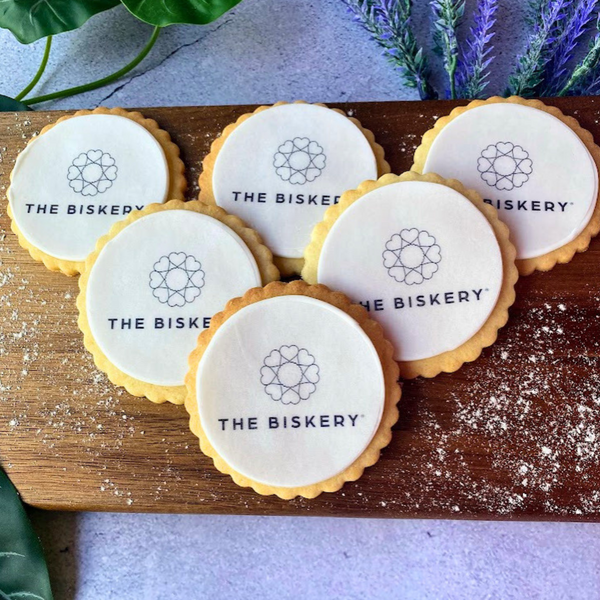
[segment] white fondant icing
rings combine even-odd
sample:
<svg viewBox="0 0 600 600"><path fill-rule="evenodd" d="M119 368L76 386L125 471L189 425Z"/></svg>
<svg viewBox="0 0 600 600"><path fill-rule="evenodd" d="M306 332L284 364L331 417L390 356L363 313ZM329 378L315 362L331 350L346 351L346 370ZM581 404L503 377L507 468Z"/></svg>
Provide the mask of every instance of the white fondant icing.
<svg viewBox="0 0 600 600"><path fill-rule="evenodd" d="M318 265L318 281L343 292L356 302L362 303L383 326L387 336L394 344L397 360L406 361L428 358L456 348L471 338L487 320L497 301L501 287L503 273L501 252L492 227L480 211L463 195L444 185L426 182L400 182L378 188L366 194L344 211L332 227L325 240Z"/></svg>
<svg viewBox="0 0 600 600"><path fill-rule="evenodd" d="M197 375L197 400L202 426L211 444L223 459L238 472L255 481L279 487L294 487L314 484L334 476L347 468L363 453L377 430L384 406L385 390L382 367L375 347L359 325L346 313L324 302L303 296L281 296L251 304L231 316L219 329L209 344L200 362Z"/></svg>
<svg viewBox="0 0 600 600"><path fill-rule="evenodd" d="M42 251L58 259L81 261L94 249L97 239L107 232L112 224L133 210L142 208L151 203L166 201L169 187L169 175L165 155L158 141L144 127L128 118L115 115L91 114L65 120L31 142L17 159L9 192L9 198L16 224L27 240Z"/></svg>
<svg viewBox="0 0 600 600"><path fill-rule="evenodd" d="M354 188L364 180L377 178L376 159L368 141L359 128L346 117L328 108L306 104L288 104L270 108L255 114L239 125L227 138L216 159L213 175L213 186L216 203L231 213L236 214L257 230L276 255L293 258L300 258L309 242L312 229L321 219L328 205L333 205L344 191Z"/></svg>
<svg viewBox="0 0 600 600"><path fill-rule="evenodd" d="M543 111L523 105L499 103L481 106L467 111L446 125L435 138L425 162L424 172L435 172L443 177L459 179L467 188L473 188L499 210L499 217L510 227L512 239L517 248L517 258L524 259L540 256L563 246L577 237L588 223L595 207L598 190L598 171L589 151L574 131L559 119Z"/></svg>
<svg viewBox="0 0 600 600"><path fill-rule="evenodd" d="M203 214L185 210L169 210L150 214L130 224L102 249L90 273L87 288L87 315L93 337L109 360L122 371L135 378L153 384L167 386L183 385L188 366L187 359L198 337L215 313L223 309L227 301L244 293L250 288L261 285L260 273L254 257L242 239L231 229L219 221Z"/></svg>

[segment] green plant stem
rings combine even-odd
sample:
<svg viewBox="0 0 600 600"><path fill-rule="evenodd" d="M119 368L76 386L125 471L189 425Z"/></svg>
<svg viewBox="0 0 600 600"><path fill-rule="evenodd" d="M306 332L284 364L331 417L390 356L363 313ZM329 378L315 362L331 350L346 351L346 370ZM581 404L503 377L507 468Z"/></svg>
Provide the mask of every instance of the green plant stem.
<svg viewBox="0 0 600 600"><path fill-rule="evenodd" d="M154 45L162 28L157 26L155 27L151 37L146 45L140 53L128 64L118 71L106 77L90 83L70 88L60 91L24 100L25 104L30 105L75 95L100 88L118 79L135 68L148 54Z"/></svg>
<svg viewBox="0 0 600 600"><path fill-rule="evenodd" d="M37 72L33 78L30 82L15 98L15 100L21 100L36 86L43 74L47 65L49 57L52 44L52 35L47 37L44 53L41 64Z"/></svg>
<svg viewBox="0 0 600 600"><path fill-rule="evenodd" d="M450 83L450 95L451 99L456 99L456 78L457 60L455 56L450 62L448 70L449 77Z"/></svg>
<svg viewBox="0 0 600 600"><path fill-rule="evenodd" d="M591 41L589 47L588 52L582 60L574 69L569 79L561 90L557 91L557 96L565 96L585 80L591 73L596 71L600 63L600 32Z"/></svg>

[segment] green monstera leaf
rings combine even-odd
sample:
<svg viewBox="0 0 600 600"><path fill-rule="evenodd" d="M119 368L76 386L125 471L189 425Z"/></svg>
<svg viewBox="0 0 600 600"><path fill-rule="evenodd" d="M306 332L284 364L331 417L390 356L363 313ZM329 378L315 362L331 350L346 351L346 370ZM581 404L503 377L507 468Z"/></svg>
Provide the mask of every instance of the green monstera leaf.
<svg viewBox="0 0 600 600"><path fill-rule="evenodd" d="M176 24L193 24L202 25L212 22L238 4L242 0L122 0L122 2L133 15L144 22L161 27Z"/></svg>
<svg viewBox="0 0 600 600"><path fill-rule="evenodd" d="M32 109L25 104L12 98L0 94L0 112L26 111Z"/></svg>
<svg viewBox="0 0 600 600"><path fill-rule="evenodd" d="M46 565L40 542L32 529L22 504L14 487L4 472L0 468L0 600L52 600L52 594Z"/></svg>
<svg viewBox="0 0 600 600"><path fill-rule="evenodd" d="M9 29L20 42L27 44L48 36L70 31L78 28L94 15L112 8L120 4L119 0L0 0L0 28Z"/></svg>

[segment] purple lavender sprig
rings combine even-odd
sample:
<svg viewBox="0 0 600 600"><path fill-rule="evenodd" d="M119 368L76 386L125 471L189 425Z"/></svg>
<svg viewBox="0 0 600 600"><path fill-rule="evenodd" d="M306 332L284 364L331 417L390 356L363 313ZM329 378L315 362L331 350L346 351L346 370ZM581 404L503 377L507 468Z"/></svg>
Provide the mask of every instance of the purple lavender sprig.
<svg viewBox="0 0 600 600"><path fill-rule="evenodd" d="M567 68L568 63L572 60L580 38L587 32L596 16L596 10L597 0L576 0L569 10L569 19L563 20L564 24L562 34L559 38L553 54L546 66L544 79L545 83L539 95L546 96L552 96L557 94L564 86L568 79Z"/></svg>
<svg viewBox="0 0 600 600"><path fill-rule="evenodd" d="M442 55L445 69L447 73L449 81L449 91L448 96L453 99L457 97L456 92L456 71L458 63L459 51L459 46L457 36L457 28L464 14L464 0L431 0L430 4L434 18L434 41L438 52Z"/></svg>
<svg viewBox="0 0 600 600"><path fill-rule="evenodd" d="M509 84L508 93L526 97L535 96L543 82L546 66L553 55L552 48L560 35L562 24L568 13L568 10L571 0L548 0L539 4L539 12L525 52L520 56L513 72L509 77Z"/></svg>
<svg viewBox="0 0 600 600"><path fill-rule="evenodd" d="M600 15L598 15L596 22L596 33L589 43L587 52L584 58L577 64L568 80L560 90L558 90L557 95L561 96L573 94L580 95L586 95L597 94L600 89Z"/></svg>
<svg viewBox="0 0 600 600"><path fill-rule="evenodd" d="M354 16L354 20L370 33L372 37L384 50L384 54L391 63L399 70L406 86L417 89L421 99L433 99L438 97L429 82L429 68L422 48L417 45L411 24L412 0L342 0Z"/></svg>
<svg viewBox="0 0 600 600"><path fill-rule="evenodd" d="M474 18L474 24L470 29L466 42L466 48L462 53L462 58L459 59L456 75L458 98L481 98L489 82L489 66L494 57L489 55L493 48L490 42L494 34L492 30L496 21L495 15L498 7L497 0L478 0L477 7Z"/></svg>

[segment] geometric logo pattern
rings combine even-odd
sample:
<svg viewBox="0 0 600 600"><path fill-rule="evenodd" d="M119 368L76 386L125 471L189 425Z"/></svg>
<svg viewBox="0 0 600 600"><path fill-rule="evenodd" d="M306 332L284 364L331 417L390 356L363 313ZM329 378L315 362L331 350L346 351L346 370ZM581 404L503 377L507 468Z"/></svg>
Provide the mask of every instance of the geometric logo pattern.
<svg viewBox="0 0 600 600"><path fill-rule="evenodd" d="M95 196L104 192L110 188L117 177L117 167L114 159L111 155L100 150L91 150L82 153L74 159L68 170L67 177L71 188L76 192L86 196Z"/></svg>
<svg viewBox="0 0 600 600"><path fill-rule="evenodd" d="M265 392L274 400L287 405L291 404L296 405L302 400L307 400L316 389L316 384L320 381L319 370L314 357L306 349L293 345L288 346L283 345L278 349L272 350L264 360L260 373Z"/></svg>
<svg viewBox="0 0 600 600"><path fill-rule="evenodd" d="M441 258L441 250L434 237L426 231L415 228L404 229L399 233L394 235L387 241L383 255L383 263L390 276L398 282L410 285L418 285L431 278L438 269Z"/></svg>
<svg viewBox="0 0 600 600"><path fill-rule="evenodd" d="M482 179L489 185L499 190L510 190L520 187L529 180L529 176L532 172L532 162L527 151L520 146L509 142L499 142L490 145L481 152L477 167Z"/></svg>
<svg viewBox="0 0 600 600"><path fill-rule="evenodd" d="M321 174L326 164L326 157L321 146L317 142L304 138L297 137L292 140L288 140L279 146L278 150L275 154L273 164L276 170L277 175L284 181L297 185L303 185L307 182L312 182Z"/></svg>
<svg viewBox="0 0 600 600"><path fill-rule="evenodd" d="M172 307L180 307L192 302L199 296L205 283L205 274L201 267L201 263L192 255L188 255L184 252L171 252L170 254L163 256L154 264L154 268L150 273L150 280L149 284L154 296L162 303Z"/></svg>

